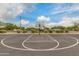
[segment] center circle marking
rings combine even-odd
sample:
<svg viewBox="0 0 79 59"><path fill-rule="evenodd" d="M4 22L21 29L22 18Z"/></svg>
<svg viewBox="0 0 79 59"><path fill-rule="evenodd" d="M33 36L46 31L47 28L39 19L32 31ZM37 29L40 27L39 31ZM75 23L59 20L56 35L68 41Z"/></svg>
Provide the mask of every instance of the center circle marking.
<svg viewBox="0 0 79 59"><path fill-rule="evenodd" d="M24 40L22 44L22 46L25 48L16 48L5 44L4 41L7 39L5 38L1 40L1 44L6 47L9 48L17 50L30 51L46 51L59 50L71 48L77 45L78 45L79 42L77 38L75 37L73 37L69 36L73 39L76 40L76 43L73 44L66 47L58 48L57 47L59 46L59 42L57 40L53 39L53 40L57 42L57 45L55 47L48 49L33 49L25 46L24 43L28 40L33 36L31 34L27 39L27 40ZM48 36L51 40L53 37L52 38L49 34Z"/></svg>
<svg viewBox="0 0 79 59"><path fill-rule="evenodd" d="M48 35L49 38L57 43L57 45L55 47L47 49L38 49L30 48L24 45L24 43L32 37L33 36L28 37L27 39L22 42L22 46L27 49L28 48L30 50L42 51L47 51L52 50L58 47L59 46L59 42L57 40L53 39Z"/></svg>

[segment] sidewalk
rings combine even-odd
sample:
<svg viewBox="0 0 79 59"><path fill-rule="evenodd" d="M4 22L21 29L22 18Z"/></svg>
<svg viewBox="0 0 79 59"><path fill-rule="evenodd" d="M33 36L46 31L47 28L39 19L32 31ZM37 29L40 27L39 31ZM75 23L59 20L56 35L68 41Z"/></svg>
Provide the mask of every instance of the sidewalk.
<svg viewBox="0 0 79 59"><path fill-rule="evenodd" d="M79 34L79 32L71 32L69 33L40 33L43 34ZM15 33L11 32L13 33L0 33L1 34L39 34L37 33Z"/></svg>

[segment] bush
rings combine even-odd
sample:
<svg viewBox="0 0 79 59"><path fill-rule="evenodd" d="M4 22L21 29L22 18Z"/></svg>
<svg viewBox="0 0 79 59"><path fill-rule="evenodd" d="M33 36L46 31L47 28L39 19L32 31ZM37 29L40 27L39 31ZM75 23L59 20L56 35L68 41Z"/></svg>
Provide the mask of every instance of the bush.
<svg viewBox="0 0 79 59"><path fill-rule="evenodd" d="M63 30L60 30L56 31L56 33L64 33L64 31Z"/></svg>
<svg viewBox="0 0 79 59"><path fill-rule="evenodd" d="M65 33L68 33L70 31L66 30Z"/></svg>
<svg viewBox="0 0 79 59"><path fill-rule="evenodd" d="M21 31L17 31L17 33L21 33Z"/></svg>
<svg viewBox="0 0 79 59"><path fill-rule="evenodd" d="M17 33L22 33L22 30L17 30Z"/></svg>
<svg viewBox="0 0 79 59"><path fill-rule="evenodd" d="M50 29L49 33L53 33L52 29L51 31Z"/></svg>
<svg viewBox="0 0 79 59"><path fill-rule="evenodd" d="M27 33L27 31L25 30L23 30L23 33Z"/></svg>
<svg viewBox="0 0 79 59"><path fill-rule="evenodd" d="M8 31L4 30L0 30L0 33L6 33Z"/></svg>
<svg viewBox="0 0 79 59"><path fill-rule="evenodd" d="M41 32L48 33L48 31L46 30L44 30Z"/></svg>

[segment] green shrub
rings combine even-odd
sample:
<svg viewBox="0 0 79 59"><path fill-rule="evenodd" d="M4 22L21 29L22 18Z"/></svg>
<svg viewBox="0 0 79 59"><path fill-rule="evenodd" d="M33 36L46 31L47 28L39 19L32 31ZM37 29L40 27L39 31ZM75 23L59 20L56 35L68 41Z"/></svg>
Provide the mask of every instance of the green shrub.
<svg viewBox="0 0 79 59"><path fill-rule="evenodd" d="M4 30L0 30L0 33L6 33L8 31Z"/></svg>
<svg viewBox="0 0 79 59"><path fill-rule="evenodd" d="M22 31L21 30L17 30L17 33L21 33Z"/></svg>
<svg viewBox="0 0 79 59"><path fill-rule="evenodd" d="M20 31L17 31L17 33L20 33Z"/></svg>
<svg viewBox="0 0 79 59"><path fill-rule="evenodd" d="M25 30L23 30L23 33L27 33L27 31Z"/></svg>
<svg viewBox="0 0 79 59"><path fill-rule="evenodd" d="M49 33L53 33L52 29L51 31L50 29Z"/></svg>
<svg viewBox="0 0 79 59"><path fill-rule="evenodd" d="M44 30L41 32L48 33L48 31L46 30Z"/></svg>
<svg viewBox="0 0 79 59"><path fill-rule="evenodd" d="M65 33L68 33L70 31L66 30Z"/></svg>
<svg viewBox="0 0 79 59"><path fill-rule="evenodd" d="M64 33L64 31L62 30L59 30L54 32L58 33Z"/></svg>

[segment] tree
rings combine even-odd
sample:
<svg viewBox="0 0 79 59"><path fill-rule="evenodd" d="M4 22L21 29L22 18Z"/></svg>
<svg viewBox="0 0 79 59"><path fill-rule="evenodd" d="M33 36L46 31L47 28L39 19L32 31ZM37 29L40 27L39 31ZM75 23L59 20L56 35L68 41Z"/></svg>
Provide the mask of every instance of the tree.
<svg viewBox="0 0 79 59"><path fill-rule="evenodd" d="M18 27L16 25L9 23L5 26L6 31L7 30L11 30L18 29Z"/></svg>
<svg viewBox="0 0 79 59"><path fill-rule="evenodd" d="M73 26L73 30L75 31L79 31L79 20L74 20L73 22L72 20Z"/></svg>

